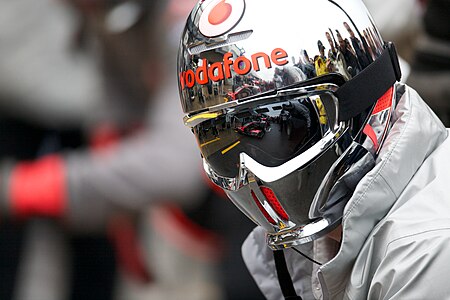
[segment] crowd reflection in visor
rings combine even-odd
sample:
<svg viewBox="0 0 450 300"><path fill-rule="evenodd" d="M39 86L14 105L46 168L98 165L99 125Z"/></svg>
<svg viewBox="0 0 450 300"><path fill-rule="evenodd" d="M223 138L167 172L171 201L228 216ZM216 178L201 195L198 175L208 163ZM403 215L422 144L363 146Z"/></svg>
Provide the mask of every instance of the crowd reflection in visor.
<svg viewBox="0 0 450 300"><path fill-rule="evenodd" d="M258 60L252 59L255 54L249 53L248 59L242 59L236 64L227 64L225 73L229 72L230 77L225 76L223 80L213 81L204 74L198 74L197 78L205 84L194 83L192 87L182 88L184 110L189 113L224 103L242 99L278 89L303 81L331 73L338 73L347 80L355 76L381 55L382 42L374 27L368 27L360 32L344 21L341 29L329 29L323 33L323 39L317 39L317 47L312 56L306 49L299 50L298 57L285 58L290 62L284 65L271 63L271 77L262 74L259 70L270 63L270 53L265 58L261 56ZM200 68L208 69L213 65L223 61L225 48L228 54L227 58L236 60L246 55L245 46L232 44L221 48L204 51L199 54L192 55L187 52L179 58L185 62L180 64L187 68L179 71L193 70L193 74ZM252 68L247 74L242 74L242 70L250 67L245 65L244 61L256 63L256 71ZM220 77L216 68L211 74L215 77ZM237 73L235 68L239 68Z"/></svg>

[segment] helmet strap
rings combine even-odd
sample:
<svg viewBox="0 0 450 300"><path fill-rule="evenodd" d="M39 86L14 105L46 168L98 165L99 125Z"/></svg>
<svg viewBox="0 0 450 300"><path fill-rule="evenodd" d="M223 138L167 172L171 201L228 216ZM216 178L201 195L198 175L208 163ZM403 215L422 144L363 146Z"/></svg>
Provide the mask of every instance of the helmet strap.
<svg viewBox="0 0 450 300"><path fill-rule="evenodd" d="M380 97L382 97L395 83L401 79L401 72L397 54L393 43L389 42L384 45L384 50L380 57L353 78L342 85L336 92L339 102L339 121L346 121L357 116L374 105Z"/></svg>
<svg viewBox="0 0 450 300"><path fill-rule="evenodd" d="M281 290L283 295L286 300L302 300L302 298L296 294L296 292L289 272L287 266L283 250L275 250L273 252L275 264L277 275Z"/></svg>

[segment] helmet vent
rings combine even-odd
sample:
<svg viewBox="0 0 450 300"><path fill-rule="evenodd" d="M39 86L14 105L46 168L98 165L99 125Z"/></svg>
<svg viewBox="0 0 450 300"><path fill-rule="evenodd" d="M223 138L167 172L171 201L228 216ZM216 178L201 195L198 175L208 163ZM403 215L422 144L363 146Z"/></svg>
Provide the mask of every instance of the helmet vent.
<svg viewBox="0 0 450 300"><path fill-rule="evenodd" d="M254 30L246 30L248 31L236 32L238 33L229 34L226 40L220 42L214 43L209 44L205 43L198 44L187 49L191 55L196 55L209 50L216 49L222 47L239 42L240 41L248 39L252 34Z"/></svg>
<svg viewBox="0 0 450 300"><path fill-rule="evenodd" d="M286 221L290 220L288 215L281 205L275 194L271 189L267 187L262 186L260 187L261 191L274 211L280 216L282 220Z"/></svg>
<svg viewBox="0 0 450 300"><path fill-rule="evenodd" d="M275 221L264 208L255 194L253 190L251 190L251 194L254 201L257 206L261 212L270 224L276 225L276 223Z"/></svg>

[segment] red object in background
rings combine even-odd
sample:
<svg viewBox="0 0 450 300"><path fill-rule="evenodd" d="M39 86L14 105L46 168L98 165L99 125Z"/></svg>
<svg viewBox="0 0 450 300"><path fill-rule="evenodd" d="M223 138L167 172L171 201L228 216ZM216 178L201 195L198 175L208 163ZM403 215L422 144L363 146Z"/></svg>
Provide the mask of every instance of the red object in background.
<svg viewBox="0 0 450 300"><path fill-rule="evenodd" d="M110 124L104 124L99 126L91 133L90 138L90 148L95 152L100 152L109 150L115 147L115 146L119 141L121 137L121 133L117 129L116 127Z"/></svg>
<svg viewBox="0 0 450 300"><path fill-rule="evenodd" d="M152 281L152 277L147 267L145 260L144 253L140 245L135 226L132 218L125 215L119 215L111 218L109 225L109 236L113 243L116 252L118 264L127 275L136 280L143 283L148 283Z"/></svg>
<svg viewBox="0 0 450 300"><path fill-rule="evenodd" d="M180 252L195 259L208 262L216 262L220 260L223 255L224 249L224 240L218 235L212 231L202 227L190 219L186 215L177 205L168 204L166 205L152 206L149 217L153 228L159 233L161 237L177 248Z"/></svg>
<svg viewBox="0 0 450 300"><path fill-rule="evenodd" d="M35 216L54 217L58 218L63 216L65 212L67 199L66 174L64 160L59 155L51 155L33 162L25 162L17 164L14 168L11 173L8 191L11 205L12 214L20 218L25 218L31 216Z"/></svg>

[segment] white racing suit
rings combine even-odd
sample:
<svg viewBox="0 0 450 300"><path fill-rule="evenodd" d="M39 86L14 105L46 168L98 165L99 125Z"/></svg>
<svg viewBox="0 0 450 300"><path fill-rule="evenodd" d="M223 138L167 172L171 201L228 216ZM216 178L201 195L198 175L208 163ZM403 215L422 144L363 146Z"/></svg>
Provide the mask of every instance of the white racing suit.
<svg viewBox="0 0 450 300"><path fill-rule="evenodd" d="M393 125L373 168L359 183L345 208L342 222L343 230L341 245L326 237L296 248L323 264L315 265L291 249L284 250L288 266L297 294L306 299L450 299L450 287L448 280L448 264L450 260L450 196L447 189L450 182L450 141L447 137L448 131L415 91L407 86L398 86L400 92L404 91L393 114ZM259 226L249 235L242 248L244 259L257 284L268 299L282 299L271 250L265 245L264 232Z"/></svg>

